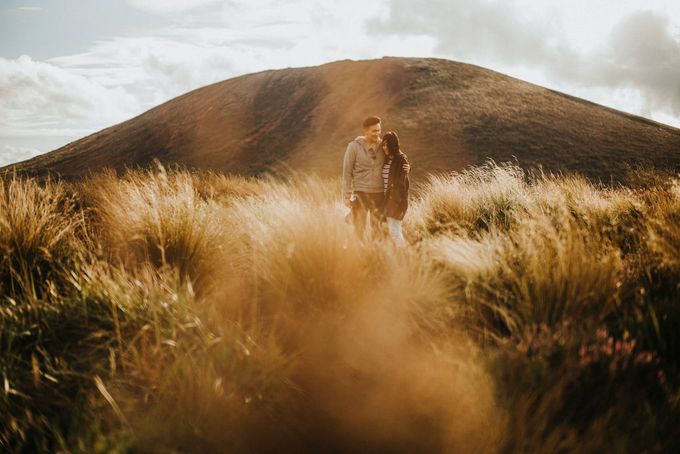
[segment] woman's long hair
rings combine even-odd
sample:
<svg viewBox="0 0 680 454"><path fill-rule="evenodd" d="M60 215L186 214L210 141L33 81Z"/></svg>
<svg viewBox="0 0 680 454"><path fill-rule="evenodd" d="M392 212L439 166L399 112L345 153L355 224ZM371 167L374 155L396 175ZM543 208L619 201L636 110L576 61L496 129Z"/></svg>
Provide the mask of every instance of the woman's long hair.
<svg viewBox="0 0 680 454"><path fill-rule="evenodd" d="M389 131L383 136L381 146L382 148L382 144L386 144L389 156L394 157L399 154L400 148L399 139L395 131Z"/></svg>

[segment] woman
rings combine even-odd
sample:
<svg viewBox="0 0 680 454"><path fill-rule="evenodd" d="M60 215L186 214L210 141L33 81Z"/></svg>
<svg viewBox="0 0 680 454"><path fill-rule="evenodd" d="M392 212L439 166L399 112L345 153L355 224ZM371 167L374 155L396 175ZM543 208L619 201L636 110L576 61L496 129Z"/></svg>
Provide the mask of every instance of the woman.
<svg viewBox="0 0 680 454"><path fill-rule="evenodd" d="M404 164L408 163L407 157L400 149L399 140L397 134L393 131L389 131L384 135L381 143L381 147L385 155L383 168L384 192L383 217L386 221L390 236L398 247L406 246L407 242L404 238L401 224L408 207L408 199L409 181L408 174L404 169Z"/></svg>

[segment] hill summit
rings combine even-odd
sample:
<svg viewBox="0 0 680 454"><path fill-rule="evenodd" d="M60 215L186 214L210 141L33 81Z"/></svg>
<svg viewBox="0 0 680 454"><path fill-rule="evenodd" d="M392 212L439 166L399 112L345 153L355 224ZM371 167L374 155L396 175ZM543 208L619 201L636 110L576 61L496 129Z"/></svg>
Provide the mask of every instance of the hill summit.
<svg viewBox="0 0 680 454"><path fill-rule="evenodd" d="M387 58L376 60L335 62L313 67L271 70L233 78L186 93L134 118L71 143L59 149L5 168L36 176L53 174L72 179L106 167L117 169L149 165L155 158L164 163L252 176L280 166L327 176L339 175L345 145L360 132L362 118L375 113L383 118L383 130L396 130L413 165L413 176L439 171L456 170L492 159L498 162L513 160L525 168L540 166L549 171L568 170L606 181L624 179L627 168L640 165L680 171L680 130L468 64L435 58Z"/></svg>

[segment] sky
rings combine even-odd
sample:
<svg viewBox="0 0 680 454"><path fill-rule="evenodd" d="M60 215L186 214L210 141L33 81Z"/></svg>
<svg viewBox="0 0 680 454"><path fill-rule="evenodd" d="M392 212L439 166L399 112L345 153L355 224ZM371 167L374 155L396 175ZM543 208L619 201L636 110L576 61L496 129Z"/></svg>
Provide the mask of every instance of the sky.
<svg viewBox="0 0 680 454"><path fill-rule="evenodd" d="M314 0L83 0L0 0L0 166L27 159L128 119L188 91L236 76L263 70L317 65L343 59L361 60L391 56L444 58L479 65L508 75L680 128L680 1L676 0Z"/></svg>

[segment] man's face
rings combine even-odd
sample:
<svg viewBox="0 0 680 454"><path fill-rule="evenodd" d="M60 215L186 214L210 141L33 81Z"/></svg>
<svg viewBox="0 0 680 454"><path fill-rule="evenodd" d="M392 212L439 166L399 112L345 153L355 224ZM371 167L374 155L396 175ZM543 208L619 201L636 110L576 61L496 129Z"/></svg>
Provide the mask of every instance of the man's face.
<svg viewBox="0 0 680 454"><path fill-rule="evenodd" d="M371 126L367 128L364 128L364 135L367 141L371 143L376 143L380 141L381 135L381 123L376 124Z"/></svg>

